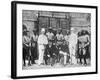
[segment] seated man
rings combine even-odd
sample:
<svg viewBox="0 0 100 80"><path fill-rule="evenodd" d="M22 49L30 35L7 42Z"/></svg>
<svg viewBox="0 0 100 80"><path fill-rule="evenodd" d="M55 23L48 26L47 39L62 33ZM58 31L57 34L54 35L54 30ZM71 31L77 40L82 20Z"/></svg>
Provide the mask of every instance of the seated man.
<svg viewBox="0 0 100 80"><path fill-rule="evenodd" d="M54 42L52 46L52 54L53 52L52 57L52 64L53 66L56 62L57 63L59 56L59 49L55 42Z"/></svg>
<svg viewBox="0 0 100 80"><path fill-rule="evenodd" d="M58 51L55 45L51 42L49 42L49 43L46 47L44 55L45 64L48 65L49 65L53 66L55 63L57 59L57 55Z"/></svg>
<svg viewBox="0 0 100 80"><path fill-rule="evenodd" d="M50 41L46 47L44 54L44 60L46 65L49 65L50 63L50 58L52 55L52 43Z"/></svg>
<svg viewBox="0 0 100 80"><path fill-rule="evenodd" d="M63 56L64 61L63 64L66 65L68 56L70 56L69 53L68 45L67 45L65 41L62 46L61 44L61 46L59 50L59 54Z"/></svg>

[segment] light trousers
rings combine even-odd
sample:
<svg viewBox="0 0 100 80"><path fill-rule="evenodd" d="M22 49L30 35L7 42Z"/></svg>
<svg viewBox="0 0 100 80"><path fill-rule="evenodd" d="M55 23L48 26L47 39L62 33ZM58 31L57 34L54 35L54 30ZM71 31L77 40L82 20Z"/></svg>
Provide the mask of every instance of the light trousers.
<svg viewBox="0 0 100 80"><path fill-rule="evenodd" d="M76 45L69 45L70 57L70 63L75 64L77 63L77 60L75 55L76 51Z"/></svg>
<svg viewBox="0 0 100 80"><path fill-rule="evenodd" d="M44 50L44 45L38 45L39 55L38 61L38 65L39 65L44 62L44 58L43 60L44 56L44 52L45 48Z"/></svg>
<svg viewBox="0 0 100 80"><path fill-rule="evenodd" d="M67 53L62 51L58 52L61 54L63 54L64 58L64 64L66 64L67 60Z"/></svg>

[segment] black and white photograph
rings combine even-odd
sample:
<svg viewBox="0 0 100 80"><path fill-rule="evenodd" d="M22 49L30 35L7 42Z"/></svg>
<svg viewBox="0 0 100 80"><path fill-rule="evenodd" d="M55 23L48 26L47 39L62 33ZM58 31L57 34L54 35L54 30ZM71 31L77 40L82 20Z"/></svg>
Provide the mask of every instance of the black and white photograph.
<svg viewBox="0 0 100 80"><path fill-rule="evenodd" d="M16 52L16 57L15 55L16 61L16 77L38 76L53 75L60 75L66 74L71 75L75 74L96 73L97 68L97 64L96 60L97 56L96 47L96 31L97 27L96 23L96 7L94 6L75 6L68 5L64 6L59 4L52 4L32 3L29 4L27 3L22 3L18 2L16 8L16 20L15 24L16 28L16 36L17 34L16 43ZM13 55L14 57L14 52Z"/></svg>
<svg viewBox="0 0 100 80"><path fill-rule="evenodd" d="M23 70L27 69L31 69L48 68L59 68L76 67L91 66L91 27L91 15L90 13L64 12L59 12L45 11L27 10L23 10L22 13L22 17L23 39L23 55Z"/></svg>

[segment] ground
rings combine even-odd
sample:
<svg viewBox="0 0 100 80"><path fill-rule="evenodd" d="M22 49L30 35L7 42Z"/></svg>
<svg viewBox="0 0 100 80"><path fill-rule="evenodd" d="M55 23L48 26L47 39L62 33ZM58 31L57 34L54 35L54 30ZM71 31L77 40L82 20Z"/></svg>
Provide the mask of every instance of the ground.
<svg viewBox="0 0 100 80"><path fill-rule="evenodd" d="M88 65L74 64L69 64L69 63L65 65L59 64L61 63L56 63L56 64L52 66L50 65L45 65L41 64L43 65L33 64L31 66L25 65L27 66L23 66L23 70L36 69L51 68L62 68L75 67L85 67L90 66L90 62Z"/></svg>

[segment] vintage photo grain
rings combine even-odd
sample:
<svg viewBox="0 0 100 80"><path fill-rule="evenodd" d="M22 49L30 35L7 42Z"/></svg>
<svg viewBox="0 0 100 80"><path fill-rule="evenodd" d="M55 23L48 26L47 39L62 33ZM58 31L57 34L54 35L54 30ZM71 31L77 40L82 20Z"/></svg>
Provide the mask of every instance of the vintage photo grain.
<svg viewBox="0 0 100 80"><path fill-rule="evenodd" d="M23 70L33 69L48 68L57 68L80 67L84 67L91 66L91 45L90 47L91 41L91 15L90 13L68 12L62 12L48 11L30 10L23 10L22 13L22 21L23 43L22 41L23 45L23 59L22 57L23 62L22 66Z"/></svg>

